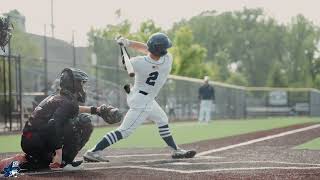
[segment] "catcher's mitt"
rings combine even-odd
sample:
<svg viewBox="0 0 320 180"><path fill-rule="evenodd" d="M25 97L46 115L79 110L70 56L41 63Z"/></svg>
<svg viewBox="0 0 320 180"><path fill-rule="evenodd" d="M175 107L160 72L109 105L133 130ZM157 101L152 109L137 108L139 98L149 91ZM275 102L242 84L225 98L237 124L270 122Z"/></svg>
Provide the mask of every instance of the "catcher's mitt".
<svg viewBox="0 0 320 180"><path fill-rule="evenodd" d="M100 112L96 114L98 115L106 122L109 124L113 124L117 123L121 121L123 116L122 115L118 108L116 108L110 105L108 106L104 104L100 106Z"/></svg>

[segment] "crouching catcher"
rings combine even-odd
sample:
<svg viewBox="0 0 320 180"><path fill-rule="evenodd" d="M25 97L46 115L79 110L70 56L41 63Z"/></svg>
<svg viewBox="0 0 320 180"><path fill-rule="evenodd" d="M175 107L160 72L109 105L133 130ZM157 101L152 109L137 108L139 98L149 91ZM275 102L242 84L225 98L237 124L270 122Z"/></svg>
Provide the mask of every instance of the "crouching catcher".
<svg viewBox="0 0 320 180"><path fill-rule="evenodd" d="M63 168L67 166L76 167L80 165L83 161L74 161L75 157L88 141L93 130L90 113L99 115L109 124L120 122L122 118L122 116L118 109L111 106L103 105L99 107L79 106L79 104L85 103L86 97L85 83L88 81L88 77L86 73L78 69L66 68L61 72L60 81L60 85L61 89L59 93L50 95L39 104L32 113L30 118L25 124L21 139L21 147L24 153L0 161L0 171L12 161L19 161L21 169L32 170L46 169L47 168L56 169Z"/></svg>

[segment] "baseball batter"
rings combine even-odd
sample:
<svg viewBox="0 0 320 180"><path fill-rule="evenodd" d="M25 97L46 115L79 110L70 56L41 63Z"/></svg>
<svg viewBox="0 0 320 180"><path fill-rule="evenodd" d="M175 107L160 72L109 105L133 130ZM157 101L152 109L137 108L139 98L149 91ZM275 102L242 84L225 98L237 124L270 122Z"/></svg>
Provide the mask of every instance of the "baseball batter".
<svg viewBox="0 0 320 180"><path fill-rule="evenodd" d="M168 36L162 33L156 33L151 35L147 43L147 44L122 38L118 39L117 42L126 47L130 47L147 55L145 56L139 56L129 59L132 65L135 73L135 78L134 85L128 93L127 102L130 108L124 118L123 122L117 129L106 134L95 147L85 153L84 158L87 161L92 161L96 162L107 161L101 154L102 150L118 141L127 137L147 119L154 121L158 127L160 135L167 145L173 149L172 158L193 158L197 152L193 150L183 150L177 146L171 134L168 124L168 117L156 101L155 98L165 83L170 73L173 60L171 54L167 53L167 49L173 46Z"/></svg>

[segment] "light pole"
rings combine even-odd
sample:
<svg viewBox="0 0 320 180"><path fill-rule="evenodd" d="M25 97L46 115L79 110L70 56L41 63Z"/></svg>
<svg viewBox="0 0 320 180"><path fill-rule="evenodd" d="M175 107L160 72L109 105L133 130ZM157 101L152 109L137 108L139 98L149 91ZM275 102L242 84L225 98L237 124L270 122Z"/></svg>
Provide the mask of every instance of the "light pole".
<svg viewBox="0 0 320 180"><path fill-rule="evenodd" d="M73 67L76 67L76 53L75 44L74 35L74 31L72 31L72 41L73 55Z"/></svg>
<svg viewBox="0 0 320 180"><path fill-rule="evenodd" d="M95 66L95 80L96 80L95 84L96 96L95 94L96 98L95 98L96 100L96 106L98 106L99 97L98 92L98 74L97 61L97 57L95 53L93 52L91 55L91 63L94 68ZM99 118L95 119L97 120L97 124L99 124Z"/></svg>
<svg viewBox="0 0 320 180"><path fill-rule="evenodd" d="M95 53L92 53L91 56L91 62L93 67L94 65L95 69L95 76L96 82L95 86L96 94L96 104L98 107L98 99L99 101L98 94L98 70L97 61L97 57Z"/></svg>
<svg viewBox="0 0 320 180"><path fill-rule="evenodd" d="M54 29L55 27L53 21L53 0L51 0L51 26L52 34L52 38L54 38Z"/></svg>

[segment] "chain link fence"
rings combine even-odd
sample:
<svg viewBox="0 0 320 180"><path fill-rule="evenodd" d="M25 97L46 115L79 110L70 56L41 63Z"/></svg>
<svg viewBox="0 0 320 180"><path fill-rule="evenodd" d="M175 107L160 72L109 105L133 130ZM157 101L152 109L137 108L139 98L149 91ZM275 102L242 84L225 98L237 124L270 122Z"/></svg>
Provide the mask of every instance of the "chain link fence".
<svg viewBox="0 0 320 180"><path fill-rule="evenodd" d="M118 107L124 112L128 109L125 92L122 87L126 84L133 84L133 79L128 76L121 63L119 48L114 42L102 42L105 44L103 54L97 54L97 63L92 61L91 50L87 49L77 50L74 57L72 55L72 48L63 46L51 45L49 40L48 47L53 46L54 51L49 51L45 58L35 58L23 56L18 60L21 62L21 78L11 82L13 87L21 87L21 90L14 88L16 94L21 92L21 107L19 107L20 98L16 98L10 113L20 111L21 121L25 121L28 117L36 105L48 94L54 93L59 85L58 79L62 68L74 66L87 72L90 78L88 85L88 97L86 105L99 105L105 103ZM212 119L237 119L255 117L278 116L320 116L320 91L315 89L299 88L257 88L236 86L212 81L210 83L215 89L215 110L212 114ZM203 80L171 75L159 94L156 99L160 105L166 112L172 121L187 120L196 120L198 116L200 102L198 98L198 90L203 83ZM4 121L4 116L8 116L3 111L0 111L0 132L8 127L7 121ZM16 73L14 64L11 73L12 77L16 77L14 73ZM21 128L22 122L17 122L17 129ZM0 65L5 61L4 58L0 58ZM1 95L8 94L8 89ZM0 97L1 104L4 97ZM95 119L99 125L99 119ZM8 74L8 70L4 71ZM56 55L58 51L60 54Z"/></svg>

